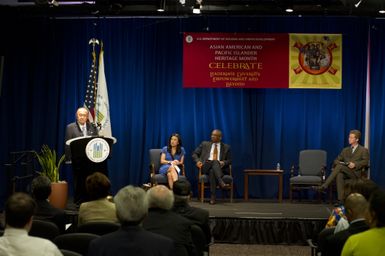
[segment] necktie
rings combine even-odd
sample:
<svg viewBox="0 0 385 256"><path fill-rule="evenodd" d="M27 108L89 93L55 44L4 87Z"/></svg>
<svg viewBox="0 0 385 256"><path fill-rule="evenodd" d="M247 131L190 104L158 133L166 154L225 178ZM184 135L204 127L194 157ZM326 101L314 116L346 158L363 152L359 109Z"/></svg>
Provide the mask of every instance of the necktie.
<svg viewBox="0 0 385 256"><path fill-rule="evenodd" d="M87 133L86 128L84 125L82 128L83 135L86 136L87 136Z"/></svg>
<svg viewBox="0 0 385 256"><path fill-rule="evenodd" d="M218 150L216 142L214 145L213 156L213 160L218 160Z"/></svg>

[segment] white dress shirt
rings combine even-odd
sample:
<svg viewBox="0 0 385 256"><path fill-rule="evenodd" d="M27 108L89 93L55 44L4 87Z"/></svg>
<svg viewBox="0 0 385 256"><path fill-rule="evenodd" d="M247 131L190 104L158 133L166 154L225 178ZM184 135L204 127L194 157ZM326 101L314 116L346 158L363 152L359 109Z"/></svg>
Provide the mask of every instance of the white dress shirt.
<svg viewBox="0 0 385 256"><path fill-rule="evenodd" d="M83 125L79 124L79 126L82 132L83 132L83 136L87 136L87 128L86 124Z"/></svg>
<svg viewBox="0 0 385 256"><path fill-rule="evenodd" d="M50 241L46 239L30 236L28 235L27 230L23 229L9 228L7 227L4 232L4 235L0 239L0 255L3 256L62 256L62 254L58 248Z"/></svg>
<svg viewBox="0 0 385 256"><path fill-rule="evenodd" d="M211 149L210 151L210 155L208 160L213 160L213 157L215 145L217 145L218 155L217 154L218 158L217 160L220 160L220 153L221 147L220 143L212 143Z"/></svg>

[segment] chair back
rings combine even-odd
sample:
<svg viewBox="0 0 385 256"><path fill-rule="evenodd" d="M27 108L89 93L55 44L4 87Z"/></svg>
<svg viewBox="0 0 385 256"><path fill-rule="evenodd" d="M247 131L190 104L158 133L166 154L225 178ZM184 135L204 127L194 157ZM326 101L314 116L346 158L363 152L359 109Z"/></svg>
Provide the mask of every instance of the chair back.
<svg viewBox="0 0 385 256"><path fill-rule="evenodd" d="M68 250L61 249L60 251L63 255L64 256L82 256L82 255L76 252L75 252Z"/></svg>
<svg viewBox="0 0 385 256"><path fill-rule="evenodd" d="M60 233L60 231L56 224L52 222L39 220L33 220L31 228L28 235L43 238L53 241L55 237L57 237Z"/></svg>
<svg viewBox="0 0 385 256"><path fill-rule="evenodd" d="M203 231L199 226L194 224L195 225L191 225L191 234L193 242L195 246L196 250L198 256L202 256L203 255L206 250L207 252L206 238L205 234Z"/></svg>
<svg viewBox="0 0 385 256"><path fill-rule="evenodd" d="M327 161L327 155L326 151L322 150L302 150L301 152L300 150L299 161L299 171L301 175L306 176L319 176L321 173L321 169L325 167L326 167Z"/></svg>
<svg viewBox="0 0 385 256"><path fill-rule="evenodd" d="M120 225L118 223L108 222L88 222L90 223L86 223L79 226L77 230L78 233L89 233L93 234L100 235L100 236L106 234L116 231L120 228Z"/></svg>
<svg viewBox="0 0 385 256"><path fill-rule="evenodd" d="M59 249L69 250L83 255L87 255L88 253L88 248L91 241L99 237L101 237L97 235L88 233L70 233L66 234L60 235L54 239L54 243L56 244Z"/></svg>
<svg viewBox="0 0 385 256"><path fill-rule="evenodd" d="M163 150L159 149L150 149L149 152L150 165L153 165L155 173L158 173L158 171L160 167L160 163L161 151Z"/></svg>

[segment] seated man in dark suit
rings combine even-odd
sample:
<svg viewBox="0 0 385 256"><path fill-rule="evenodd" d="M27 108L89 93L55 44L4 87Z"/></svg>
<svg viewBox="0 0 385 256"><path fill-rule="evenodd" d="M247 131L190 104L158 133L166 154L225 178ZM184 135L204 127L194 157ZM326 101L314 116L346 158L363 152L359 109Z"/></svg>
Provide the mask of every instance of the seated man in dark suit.
<svg viewBox="0 0 385 256"><path fill-rule="evenodd" d="M369 229L369 227L366 222L365 215L368 207L368 203L364 196L357 193L353 193L346 198L345 203L346 216L350 224L348 229L338 232L335 234L330 236L326 239L325 252L321 255L326 255L330 256L333 255L339 256L341 253L344 245L347 240L351 235L365 231Z"/></svg>
<svg viewBox="0 0 385 256"><path fill-rule="evenodd" d="M44 220L50 221L56 224L62 234L65 230L66 218L65 212L61 209L55 208L49 203L48 198L51 193L51 182L48 177L44 176L38 176L32 180L31 187L33 196L36 202L37 208L34 216L35 219Z"/></svg>
<svg viewBox="0 0 385 256"><path fill-rule="evenodd" d="M369 153L367 149L359 144L359 141L361 137L361 132L357 130L352 130L349 134L349 147L344 148L339 155L335 160L333 164L333 170L322 186L315 188L318 190L325 190L336 178L338 199L341 203L344 198L344 185L346 179L359 179L361 176L361 172L364 168L368 167L369 161Z"/></svg>
<svg viewBox="0 0 385 256"><path fill-rule="evenodd" d="M170 238L174 241L176 250L176 255L180 256L189 255L197 255L192 241L191 232L191 228L192 222L176 213L171 211L174 201L174 197L173 192L169 190L166 186L158 185L147 190L147 197L149 205L149 210L148 215L143 222L143 227L147 230Z"/></svg>
<svg viewBox="0 0 385 256"><path fill-rule="evenodd" d="M211 231L209 225L209 213L207 210L195 207L190 206L189 203L191 191L191 186L188 180L178 180L174 183L173 190L175 199L173 208L172 210L190 220L195 224L199 226L205 234L206 243L209 244L211 241Z"/></svg>
<svg viewBox="0 0 385 256"><path fill-rule="evenodd" d="M197 167L202 169L202 173L209 175L211 196L210 200L210 204L215 204L215 192L217 184L222 188L226 186L222 178L224 174L229 172L229 166L231 163L231 153L230 146L221 142L222 137L222 133L219 129L214 129L211 134L211 141L203 141L195 150L192 155L192 157L195 162Z"/></svg>
<svg viewBox="0 0 385 256"><path fill-rule="evenodd" d="M111 233L105 235L92 241L89 247L88 255L93 256L124 256L128 255L155 256L164 256L175 255L174 245L172 240L163 236L147 231L141 227L141 223L146 216L148 211L148 203L145 192L143 189L131 186L126 186L119 191L114 198L117 216L122 226L118 231Z"/></svg>

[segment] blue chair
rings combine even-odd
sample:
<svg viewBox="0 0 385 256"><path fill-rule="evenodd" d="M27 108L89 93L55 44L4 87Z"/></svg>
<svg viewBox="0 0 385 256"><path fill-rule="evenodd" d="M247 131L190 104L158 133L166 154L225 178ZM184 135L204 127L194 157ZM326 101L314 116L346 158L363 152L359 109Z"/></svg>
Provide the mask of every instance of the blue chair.
<svg viewBox="0 0 385 256"><path fill-rule="evenodd" d="M210 188L209 179L209 175L205 174L203 174L201 168L198 168L198 194L201 202L203 203L204 201L204 193L205 189L209 189ZM230 201L232 204L233 200L233 191L234 187L233 180L232 171L232 167L233 166L229 165L229 174L225 174L221 179L225 182L223 183L230 185L223 188L221 188L223 193L225 191L230 191ZM220 188L218 184L216 188Z"/></svg>
<svg viewBox="0 0 385 256"><path fill-rule="evenodd" d="M162 174L159 174L160 164L161 153L162 149L150 149L149 151L150 167L149 165L150 170L151 186L157 185L159 184L168 186L168 183L167 176ZM180 179L186 179L184 165L182 165Z"/></svg>
<svg viewBox="0 0 385 256"><path fill-rule="evenodd" d="M292 195L293 191L299 191L305 189L310 189L315 186L319 186L323 184L326 170L327 158L327 152L323 150L302 150L299 155L299 159L298 174L294 176L294 165L291 169L290 186L289 197L292 201Z"/></svg>

